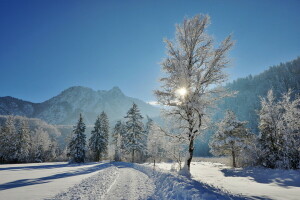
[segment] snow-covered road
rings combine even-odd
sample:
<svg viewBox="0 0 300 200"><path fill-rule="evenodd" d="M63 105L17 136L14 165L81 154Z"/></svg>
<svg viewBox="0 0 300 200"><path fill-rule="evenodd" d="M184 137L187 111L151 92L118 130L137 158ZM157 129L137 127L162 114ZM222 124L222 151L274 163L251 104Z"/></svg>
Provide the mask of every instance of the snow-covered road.
<svg viewBox="0 0 300 200"><path fill-rule="evenodd" d="M116 200L125 199L135 200L140 199L146 199L151 196L154 192L155 188L155 186L152 180L145 174L137 170L130 168L119 168L118 172L120 173L118 175L111 187L108 191L106 196L104 199Z"/></svg>

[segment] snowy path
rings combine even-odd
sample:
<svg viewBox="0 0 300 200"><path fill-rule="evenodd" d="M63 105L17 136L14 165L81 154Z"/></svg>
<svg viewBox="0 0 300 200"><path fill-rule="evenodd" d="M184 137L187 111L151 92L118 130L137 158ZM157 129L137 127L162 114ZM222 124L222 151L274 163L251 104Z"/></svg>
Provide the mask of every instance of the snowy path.
<svg viewBox="0 0 300 200"><path fill-rule="evenodd" d="M115 166L111 163L110 167L101 170L95 175L82 181L81 183L74 186L50 199L53 200L68 200L72 199L91 200L99 199L108 200L131 200L146 199L153 194L155 187L152 180L145 174L135 169L122 166Z"/></svg>
<svg viewBox="0 0 300 200"><path fill-rule="evenodd" d="M106 197L104 199L116 200L127 199L133 200L142 199L146 199L154 193L155 187L153 181L145 174L141 172L131 168L119 168L118 173L119 171L119 174L116 179L107 193Z"/></svg>

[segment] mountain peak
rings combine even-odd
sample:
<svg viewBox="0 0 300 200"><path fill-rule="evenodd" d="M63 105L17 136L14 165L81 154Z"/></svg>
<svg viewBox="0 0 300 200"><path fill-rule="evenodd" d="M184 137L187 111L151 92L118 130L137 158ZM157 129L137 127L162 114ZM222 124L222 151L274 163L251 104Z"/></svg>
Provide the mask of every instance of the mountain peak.
<svg viewBox="0 0 300 200"><path fill-rule="evenodd" d="M116 86L113 87L113 88L108 91L110 93L124 95L120 88Z"/></svg>

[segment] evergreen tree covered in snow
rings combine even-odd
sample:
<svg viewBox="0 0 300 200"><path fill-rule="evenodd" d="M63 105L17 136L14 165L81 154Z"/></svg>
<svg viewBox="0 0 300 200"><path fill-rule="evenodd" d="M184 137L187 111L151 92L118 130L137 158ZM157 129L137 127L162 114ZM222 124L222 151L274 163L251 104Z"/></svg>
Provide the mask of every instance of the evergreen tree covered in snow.
<svg viewBox="0 0 300 200"><path fill-rule="evenodd" d="M91 137L89 141L89 145L90 149L94 152L95 156L95 158L94 156L95 161L99 161L106 157L107 157L108 149L108 143L109 127L109 123L108 118L105 112L102 112L97 118L94 126L94 130L91 133Z"/></svg>
<svg viewBox="0 0 300 200"><path fill-rule="evenodd" d="M260 158L259 162L264 166L272 168L284 168L289 169L293 168L295 169L300 167L300 148L299 150L300 142L300 100L299 96L294 99L296 100L291 100L291 89L286 93L284 93L280 101L276 102L272 90L268 92L267 98L261 98L261 109L259 113L260 145Z"/></svg>
<svg viewBox="0 0 300 200"><path fill-rule="evenodd" d="M121 121L117 121L113 130L112 137L112 144L114 147L115 152L114 155L114 160L117 161L121 161L122 159L123 152L124 146L124 140L125 126Z"/></svg>
<svg viewBox="0 0 300 200"><path fill-rule="evenodd" d="M86 127L83 121L83 119L81 113L77 124L76 127L75 125L73 131L71 140L69 144L69 155L71 159L71 162L75 162L79 163L84 162L85 158L86 142L86 136L84 132Z"/></svg>
<svg viewBox="0 0 300 200"><path fill-rule="evenodd" d="M211 151L211 153L218 156L223 155L231 155L232 157L233 167L236 167L236 159L238 155L239 157L239 152L248 144L250 139L252 138L252 134L248 133L250 132L245 128L246 122L242 122L237 120L235 114L231 111L226 111L225 117L224 118L218 125L218 129L216 133L214 134L210 143Z"/></svg>
<svg viewBox="0 0 300 200"><path fill-rule="evenodd" d="M28 124L28 122L24 120L22 120L16 137L16 157L18 160L18 162L28 162L29 160L31 146L30 131Z"/></svg>
<svg viewBox="0 0 300 200"><path fill-rule="evenodd" d="M140 113L140 111L135 103L134 102L131 108L130 108L125 117L127 119L124 137L124 146L125 150L127 153L131 153L132 162L134 162L136 153L141 153L145 150L144 139L145 136L144 131L144 127L142 121L143 117Z"/></svg>
<svg viewBox="0 0 300 200"><path fill-rule="evenodd" d="M11 115L7 120L2 128L0 138L0 145L1 143L0 150L0 155L3 163L4 162L16 162L16 149L17 143L16 145L17 132L14 123L14 119Z"/></svg>
<svg viewBox="0 0 300 200"><path fill-rule="evenodd" d="M214 47L213 38L206 33L206 29L210 23L210 17L206 15L198 15L190 19L185 19L183 23L176 26L176 37L174 41L166 40L167 52L167 56L162 63L162 67L165 72L165 77L161 78L162 85L160 90L155 92L159 103L167 107L165 110L166 115L172 117L176 120L176 124L181 131L179 137L184 138L185 143L188 147L188 156L186 162L188 170L190 170L190 164L192 160L194 152L194 142L198 135L203 134L203 130L206 129L210 111L216 101L228 95L226 91L220 85L228 79L224 70L228 65L229 61L226 55L233 44L231 40L231 36L227 37L217 48Z"/></svg>

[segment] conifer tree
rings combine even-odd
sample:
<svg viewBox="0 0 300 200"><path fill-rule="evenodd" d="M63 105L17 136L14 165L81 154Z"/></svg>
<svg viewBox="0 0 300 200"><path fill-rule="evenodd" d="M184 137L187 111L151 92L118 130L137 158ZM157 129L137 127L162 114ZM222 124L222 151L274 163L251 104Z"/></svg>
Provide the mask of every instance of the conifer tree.
<svg viewBox="0 0 300 200"><path fill-rule="evenodd" d="M105 112L102 112L100 116L97 117L94 127L94 129L91 133L91 137L89 141L89 146L92 152L94 152L95 156L95 158L94 156L95 161L99 161L106 157L108 152L108 143L109 127L109 123L108 118Z"/></svg>
<svg viewBox="0 0 300 200"><path fill-rule="evenodd" d="M231 111L227 111L223 120L218 124L218 128L217 132L213 135L212 140L210 143L211 151L213 154L218 156L223 155L231 155L233 164L232 162L233 167L236 167L236 159L239 154L239 153L248 142L250 139L252 134L248 133L250 132L245 128L246 122L242 122L237 120L235 114Z"/></svg>
<svg viewBox="0 0 300 200"><path fill-rule="evenodd" d="M117 122L113 130L112 137L112 144L114 145L115 151L114 160L116 161L120 161L122 160L122 156L124 147L124 138L125 128L124 124L120 121L117 121Z"/></svg>
<svg viewBox="0 0 300 200"><path fill-rule="evenodd" d="M82 115L80 113L80 116L76 126L74 126L74 130L73 131L71 140L69 144L69 155L71 159L71 162L75 162L79 163L84 162L85 158L86 142L86 136L84 132L86 127L83 121Z"/></svg>
<svg viewBox="0 0 300 200"><path fill-rule="evenodd" d="M30 132L28 124L28 122L24 120L22 120L17 134L16 141L16 157L18 160L18 162L27 162L29 159L30 150L31 146L30 137Z"/></svg>
<svg viewBox="0 0 300 200"><path fill-rule="evenodd" d="M134 102L131 108L130 108L125 117L127 119L126 124L126 131L124 135L124 139L125 145L124 143L125 150L129 153L131 153L132 162L136 161L135 160L135 156L136 152L142 153L145 149L145 146L143 141L145 136L143 124L141 120L143 119L142 114L141 116L140 111L135 103Z"/></svg>

